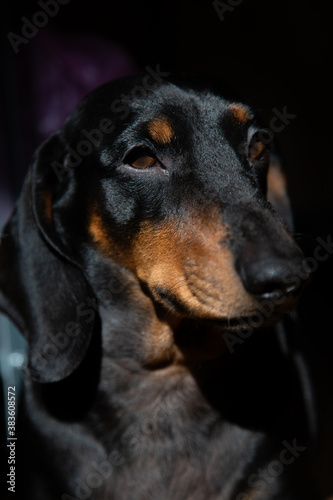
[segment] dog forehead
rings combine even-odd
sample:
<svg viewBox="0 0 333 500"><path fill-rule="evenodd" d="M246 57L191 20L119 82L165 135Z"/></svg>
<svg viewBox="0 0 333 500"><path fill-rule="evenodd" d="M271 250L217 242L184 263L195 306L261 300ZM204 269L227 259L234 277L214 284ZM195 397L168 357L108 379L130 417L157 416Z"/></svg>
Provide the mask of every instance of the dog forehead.
<svg viewBox="0 0 333 500"><path fill-rule="evenodd" d="M174 121L189 122L193 123L193 119L202 122L217 122L222 117L230 114L230 107L232 103L219 96L206 91L196 91L189 89L184 89L174 85L166 85L154 90L146 99L142 98L132 101L131 106L138 114L144 118L148 117L153 120L162 117L168 118L170 122Z"/></svg>
<svg viewBox="0 0 333 500"><path fill-rule="evenodd" d="M145 89L139 77L131 77L110 82L92 92L77 106L70 119L65 123L63 128L66 138L77 135L82 129L99 128L106 131L108 137L113 138L122 134L125 130L134 131L143 123L150 124L150 135L157 137L157 142L162 143L175 136L175 128L178 127L178 135L195 128L196 130L213 129L217 131L225 127L245 125L252 119L252 112L244 105L230 100L215 92L201 89L195 91L189 84L181 85L173 83L167 80L149 89Z"/></svg>
<svg viewBox="0 0 333 500"><path fill-rule="evenodd" d="M200 137L211 138L208 142L218 139L223 140L224 131L228 134L230 130L240 128L247 129L253 119L253 113L248 107L240 103L229 101L218 95L209 92L188 90L173 86L166 86L154 91L146 100L141 98L132 102L130 106L134 113L136 119L127 127L128 131L132 130L134 132L138 130L148 132L148 137L160 145L170 144L173 139L185 140L188 136L197 136L196 139L200 141Z"/></svg>

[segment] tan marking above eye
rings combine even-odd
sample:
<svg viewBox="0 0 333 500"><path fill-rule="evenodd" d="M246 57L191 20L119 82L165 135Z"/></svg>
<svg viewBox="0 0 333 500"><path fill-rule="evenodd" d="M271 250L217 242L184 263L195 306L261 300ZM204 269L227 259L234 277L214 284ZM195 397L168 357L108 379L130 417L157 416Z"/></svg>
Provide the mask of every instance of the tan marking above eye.
<svg viewBox="0 0 333 500"><path fill-rule="evenodd" d="M168 119L164 118L157 118L148 124L148 130L151 137L154 140L158 143L163 145L169 143L174 135L174 131Z"/></svg>
<svg viewBox="0 0 333 500"><path fill-rule="evenodd" d="M154 166L157 162L157 160L155 158L148 155L144 155L139 157L134 161L130 164L130 165L135 168L140 169L148 168Z"/></svg>
<svg viewBox="0 0 333 500"><path fill-rule="evenodd" d="M251 115L248 109L240 104L230 104L230 109L232 113L234 119L241 124L244 124L251 119Z"/></svg>
<svg viewBox="0 0 333 500"><path fill-rule="evenodd" d="M249 316L255 309L256 305L255 300L246 291L234 267L233 256L227 245L221 245L221 241L227 241L229 237L229 228L222 226L218 217L206 220L201 215L201 219L191 216L181 233L177 229L177 225L171 221L161 224L146 222L142 225L133 242L131 249L135 272L141 282L145 284L151 292L156 301L169 308L159 290L170 292L171 296L175 297L190 315L208 319L222 319L241 316ZM220 214L219 207L215 213Z"/></svg>
<svg viewBox="0 0 333 500"><path fill-rule="evenodd" d="M252 143L249 148L249 155L251 159L259 159L262 154L265 150L266 147L264 143L260 141L256 141Z"/></svg>

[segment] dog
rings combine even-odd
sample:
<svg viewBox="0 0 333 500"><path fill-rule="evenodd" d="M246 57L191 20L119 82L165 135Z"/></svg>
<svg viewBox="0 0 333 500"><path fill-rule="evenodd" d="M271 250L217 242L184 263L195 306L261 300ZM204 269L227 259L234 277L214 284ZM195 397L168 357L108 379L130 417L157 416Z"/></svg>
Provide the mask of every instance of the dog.
<svg viewBox="0 0 333 500"><path fill-rule="evenodd" d="M288 348L294 326L293 315L305 281L298 278L304 256L292 236L292 217L283 173L276 156L270 154L271 135L262 127L249 105L223 97L217 90L185 78L168 77L150 86L140 75L107 83L84 98L60 130L50 137L37 151L12 217L3 232L0 248L0 306L29 341L29 359L17 426L17 497L32 500L86 499L103 500L228 500L317 498L309 474L307 418L301 383Z"/></svg>

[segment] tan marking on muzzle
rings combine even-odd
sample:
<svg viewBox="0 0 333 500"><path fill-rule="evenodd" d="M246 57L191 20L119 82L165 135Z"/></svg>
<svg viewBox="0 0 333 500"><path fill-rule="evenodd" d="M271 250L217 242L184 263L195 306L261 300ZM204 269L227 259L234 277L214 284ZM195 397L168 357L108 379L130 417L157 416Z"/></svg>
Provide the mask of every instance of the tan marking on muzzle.
<svg viewBox="0 0 333 500"><path fill-rule="evenodd" d="M123 243L116 240L113 236L110 229L105 222L101 213L101 210L97 205L92 206L88 215L88 233L92 241L101 253L107 257L125 268L135 272L131 258L131 255L129 247Z"/></svg>
<svg viewBox="0 0 333 500"><path fill-rule="evenodd" d="M94 207L91 212L90 217L88 230L91 237L94 243L100 248L102 252L108 254L110 250L110 239L106 231L103 223L102 218L98 211L96 207Z"/></svg>
<svg viewBox="0 0 333 500"><path fill-rule="evenodd" d="M158 224L145 222L133 244L133 259L138 277L148 286L156 300L160 300L158 290L164 291L175 297L186 308L188 315L200 318L221 319L233 318L240 315L247 315L255 310L255 300L246 291L235 269L233 256L226 242L228 235L228 228L223 226L219 216L213 216L211 210L209 220L205 220L201 212L200 219L193 217L178 230L176 222L169 222Z"/></svg>

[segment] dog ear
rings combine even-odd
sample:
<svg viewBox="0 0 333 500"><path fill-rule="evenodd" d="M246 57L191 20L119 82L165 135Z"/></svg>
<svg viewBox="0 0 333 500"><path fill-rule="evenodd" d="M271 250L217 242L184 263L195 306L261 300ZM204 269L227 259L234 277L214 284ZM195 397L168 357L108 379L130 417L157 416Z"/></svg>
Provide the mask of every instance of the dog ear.
<svg viewBox="0 0 333 500"><path fill-rule="evenodd" d="M278 157L272 154L269 167L267 181L267 199L272 204L291 231L293 228L293 220L291 206L287 192L286 179L281 167Z"/></svg>
<svg viewBox="0 0 333 500"><path fill-rule="evenodd" d="M64 161L65 151L59 135L56 134L40 147L30 171L25 181L21 195L13 215L4 230L0 245L0 309L8 315L27 338L29 345L29 369L34 380L41 382L55 382L67 377L78 367L88 348L94 327L95 309L90 305L95 303L92 291L82 271L62 240L53 222L52 207L52 195L57 190L58 201L69 193L70 186L59 188L59 183L51 165L56 160Z"/></svg>

